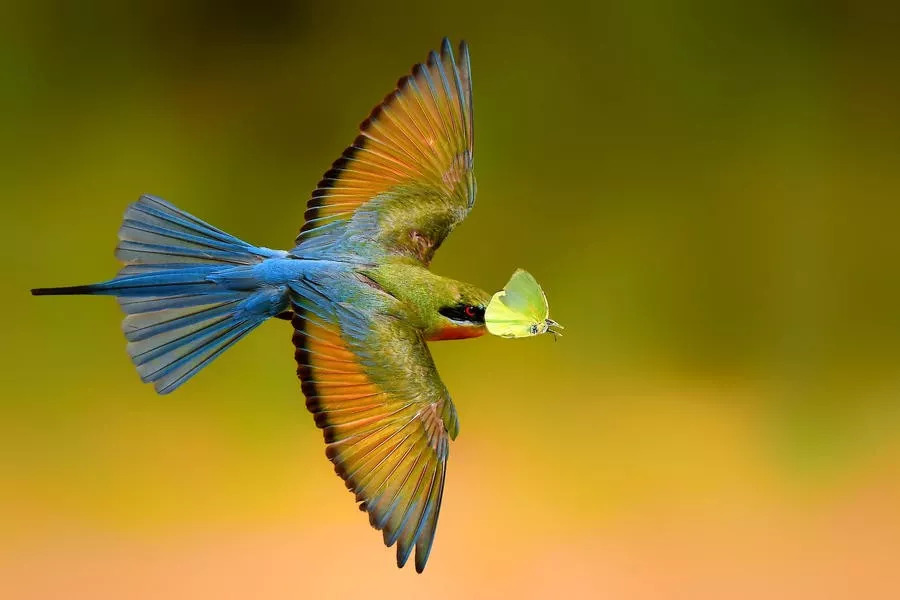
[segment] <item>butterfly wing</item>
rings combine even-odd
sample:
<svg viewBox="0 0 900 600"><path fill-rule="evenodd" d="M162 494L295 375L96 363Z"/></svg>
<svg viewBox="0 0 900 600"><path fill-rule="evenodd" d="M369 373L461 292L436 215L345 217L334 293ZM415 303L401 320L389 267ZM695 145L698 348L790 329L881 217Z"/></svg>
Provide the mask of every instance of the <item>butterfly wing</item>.
<svg viewBox="0 0 900 600"><path fill-rule="evenodd" d="M494 335L511 338L526 337L531 335L531 320L520 312L512 309L504 301L507 292L501 291L494 294L485 311L485 321L488 332Z"/></svg>
<svg viewBox="0 0 900 600"><path fill-rule="evenodd" d="M518 269L513 275L503 290L494 295L488 305L485 314L485 322L489 333L505 337L526 337L547 332L546 321L550 313L546 297L534 278L526 271Z"/></svg>
<svg viewBox="0 0 900 600"><path fill-rule="evenodd" d="M533 276L523 269L517 269L504 289L507 293L503 299L505 304L513 310L517 311L534 322L543 322L549 317L549 306L544 292Z"/></svg>

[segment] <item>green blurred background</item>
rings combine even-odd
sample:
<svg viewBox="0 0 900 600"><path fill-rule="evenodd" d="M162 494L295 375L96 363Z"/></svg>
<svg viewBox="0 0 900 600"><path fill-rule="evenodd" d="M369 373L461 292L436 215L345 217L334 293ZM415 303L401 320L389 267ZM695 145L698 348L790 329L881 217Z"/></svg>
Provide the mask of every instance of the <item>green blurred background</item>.
<svg viewBox="0 0 900 600"><path fill-rule="evenodd" d="M53 2L5 1L0 8L0 189L5 233L0 428L0 596L7 598L302 598L335 597L872 598L900 597L900 167L900 17L888 4L823 2L624 2L411 3ZM160 397L140 382L126 355L115 301L101 298L31 298L28 288L105 280L117 271L112 252L122 211L141 193L154 193L244 239L274 248L288 248L300 226L308 193L375 103L445 35L469 40L473 56L479 198L471 217L449 238L432 266L438 272L498 290L517 266L529 269L543 285L566 337L510 341L493 338L431 346L460 413L461 435L454 444L440 526L426 574L398 570L329 465L295 379L289 325L269 322L173 395Z"/></svg>

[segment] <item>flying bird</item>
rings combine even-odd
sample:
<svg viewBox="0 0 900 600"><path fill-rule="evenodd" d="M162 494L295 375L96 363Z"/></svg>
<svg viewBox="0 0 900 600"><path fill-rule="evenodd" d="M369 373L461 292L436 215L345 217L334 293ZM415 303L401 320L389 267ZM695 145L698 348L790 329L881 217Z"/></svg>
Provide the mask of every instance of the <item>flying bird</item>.
<svg viewBox="0 0 900 600"><path fill-rule="evenodd" d="M445 482L449 443L460 431L455 407L438 374L426 342L481 336L486 331L485 311L492 296L473 285L433 274L428 268L434 254L449 233L467 216L475 201L473 106L469 49L463 41L455 52L446 38L439 49L410 71L360 125L360 134L327 171L308 200L305 221L290 251L253 246L155 197L145 195L126 209L115 254L125 265L114 279L93 285L32 289L33 295L115 295L126 315L123 324L129 353L141 377L162 394L172 392L269 317L291 321L298 374L307 405L324 434L326 454L388 546L396 545L397 566L402 568L415 548L415 570L422 573L432 548Z"/></svg>

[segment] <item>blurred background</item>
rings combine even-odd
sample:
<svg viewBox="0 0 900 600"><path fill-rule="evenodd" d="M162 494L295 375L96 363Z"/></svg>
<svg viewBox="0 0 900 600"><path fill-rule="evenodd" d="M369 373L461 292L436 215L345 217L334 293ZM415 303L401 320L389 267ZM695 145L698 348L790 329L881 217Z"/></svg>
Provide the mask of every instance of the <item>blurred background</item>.
<svg viewBox="0 0 900 600"><path fill-rule="evenodd" d="M900 598L900 167L900 14L887 3L663 1L478 3L230 2L6 2L0 6L0 189L5 234L0 425L0 596L7 598L315 598L319 597ZM121 213L141 192L159 195L242 239L275 248L291 247L310 191L371 109L444 36L469 40L473 59L479 198L471 217L448 239L431 267L496 291L517 266L529 269L543 285L566 337L433 344L432 351L461 416L435 546L425 575L398 569L324 457L321 435L303 406L287 322L268 322L173 395L160 397L140 382L124 350L118 306L109 298L31 298L30 287L87 283L108 278L118 269L112 254Z"/></svg>

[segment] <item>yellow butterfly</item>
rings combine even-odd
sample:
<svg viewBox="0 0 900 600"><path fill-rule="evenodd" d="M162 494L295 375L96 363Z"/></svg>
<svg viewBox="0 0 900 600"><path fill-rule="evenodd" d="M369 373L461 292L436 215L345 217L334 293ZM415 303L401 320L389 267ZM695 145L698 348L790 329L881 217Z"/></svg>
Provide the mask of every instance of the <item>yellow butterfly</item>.
<svg viewBox="0 0 900 600"><path fill-rule="evenodd" d="M509 338L518 338L550 333L555 337L562 334L557 330L564 328L549 317L549 307L545 294L533 276L525 270L517 269L503 290L494 294L486 309L485 320L488 333Z"/></svg>

